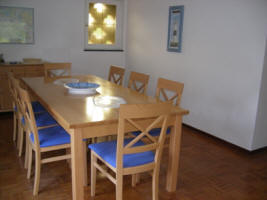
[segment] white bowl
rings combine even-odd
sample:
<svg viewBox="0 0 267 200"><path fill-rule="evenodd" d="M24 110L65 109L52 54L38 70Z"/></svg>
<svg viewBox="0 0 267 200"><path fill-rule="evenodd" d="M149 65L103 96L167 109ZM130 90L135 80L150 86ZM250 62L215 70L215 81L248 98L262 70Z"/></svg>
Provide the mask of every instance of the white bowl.
<svg viewBox="0 0 267 200"><path fill-rule="evenodd" d="M74 94L94 94L96 93L96 89L101 85L95 83L81 82L76 83L75 81L75 83L71 82L73 83L68 83L64 84L64 88L65 87L68 89L69 93Z"/></svg>

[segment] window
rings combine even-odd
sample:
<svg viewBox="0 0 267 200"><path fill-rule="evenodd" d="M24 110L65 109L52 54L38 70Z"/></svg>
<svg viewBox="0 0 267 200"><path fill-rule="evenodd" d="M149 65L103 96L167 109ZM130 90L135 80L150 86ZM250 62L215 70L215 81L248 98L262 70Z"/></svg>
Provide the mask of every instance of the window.
<svg viewBox="0 0 267 200"><path fill-rule="evenodd" d="M85 50L122 50L123 40L123 0L86 0L86 4L85 27Z"/></svg>

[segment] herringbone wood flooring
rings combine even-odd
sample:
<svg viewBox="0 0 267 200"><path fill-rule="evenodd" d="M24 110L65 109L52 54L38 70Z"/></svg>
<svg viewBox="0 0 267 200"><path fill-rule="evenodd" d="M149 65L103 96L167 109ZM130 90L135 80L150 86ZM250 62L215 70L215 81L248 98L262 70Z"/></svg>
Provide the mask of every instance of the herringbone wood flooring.
<svg viewBox="0 0 267 200"><path fill-rule="evenodd" d="M175 193L169 193L165 191L165 172L167 165L167 152L164 153L161 170L160 181L160 200L267 200L267 149L260 150L251 153L226 143L184 125L183 132L179 178L177 189ZM26 179L26 171L23 167L24 157L19 158L15 147L12 141L12 115L10 114L0 114L0 199L3 200L67 200L71 199L71 172L65 161L50 163L42 166L41 173L40 192L38 197L32 197L33 177L29 180ZM130 177L125 177L124 182L124 199L131 200L151 200L151 177L147 174L141 175L141 183L134 188L131 187L130 181ZM90 197L90 185L86 189L86 199L105 200L110 200L115 199L115 188L113 184L100 175L97 179L96 195L95 199Z"/></svg>

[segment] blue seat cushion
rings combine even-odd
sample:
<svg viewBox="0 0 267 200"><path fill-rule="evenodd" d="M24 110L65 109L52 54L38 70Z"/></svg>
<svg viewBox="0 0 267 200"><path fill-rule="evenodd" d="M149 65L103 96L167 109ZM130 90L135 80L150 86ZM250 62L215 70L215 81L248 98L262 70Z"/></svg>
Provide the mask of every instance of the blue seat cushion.
<svg viewBox="0 0 267 200"><path fill-rule="evenodd" d="M46 109L37 101L36 101L32 102L32 104L33 112L37 113L38 112L46 112ZM16 112L17 112L17 108L15 105L14 110Z"/></svg>
<svg viewBox="0 0 267 200"><path fill-rule="evenodd" d="M39 139L40 147L47 147L59 145L65 144L69 144L70 142L70 137L68 133L60 126L55 126L53 127L47 128L38 130ZM32 132L30 135L31 142L32 141L34 144L34 136Z"/></svg>
<svg viewBox="0 0 267 200"><path fill-rule="evenodd" d="M51 115L47 112L42 112L40 113L35 113L36 126L39 127L47 126L57 124L57 123ZM24 125L25 125L25 120L23 116L22 119L23 120L21 120Z"/></svg>
<svg viewBox="0 0 267 200"><path fill-rule="evenodd" d="M90 144L88 147L108 163L115 168L116 168L116 159L117 141L107 141L109 142L105 142ZM125 168L137 166L147 164L153 162L154 162L154 156L155 156L154 152L150 151L146 151L146 152L137 153L133 154L128 154L124 155L123 160L123 167ZM133 146L140 146L144 145L143 141L139 141ZM124 145L126 145L133 139L125 139L124 141Z"/></svg>
<svg viewBox="0 0 267 200"><path fill-rule="evenodd" d="M162 128L155 128L149 131L149 132L151 136L155 137L160 135L161 129ZM142 132L140 131L136 131L131 133L134 135L137 136ZM170 134L171 130L171 127L168 127L166 133L166 134Z"/></svg>
<svg viewBox="0 0 267 200"><path fill-rule="evenodd" d="M34 101L33 103L32 101L32 106L33 110L35 113L40 112L46 112L46 110L38 101Z"/></svg>

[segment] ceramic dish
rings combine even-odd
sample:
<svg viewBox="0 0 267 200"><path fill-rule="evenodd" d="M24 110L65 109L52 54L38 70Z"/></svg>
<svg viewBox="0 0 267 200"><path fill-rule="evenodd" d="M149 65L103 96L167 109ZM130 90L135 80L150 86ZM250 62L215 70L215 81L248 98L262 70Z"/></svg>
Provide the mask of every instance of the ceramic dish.
<svg viewBox="0 0 267 200"><path fill-rule="evenodd" d="M65 83L64 86L65 87L68 89L69 93L74 94L94 94L96 93L96 89L101 85L95 83L81 82L73 82L71 83Z"/></svg>
<svg viewBox="0 0 267 200"><path fill-rule="evenodd" d="M116 96L98 96L94 97L94 103L96 106L110 108L119 108L120 106L120 104L126 104L126 102L123 98Z"/></svg>

